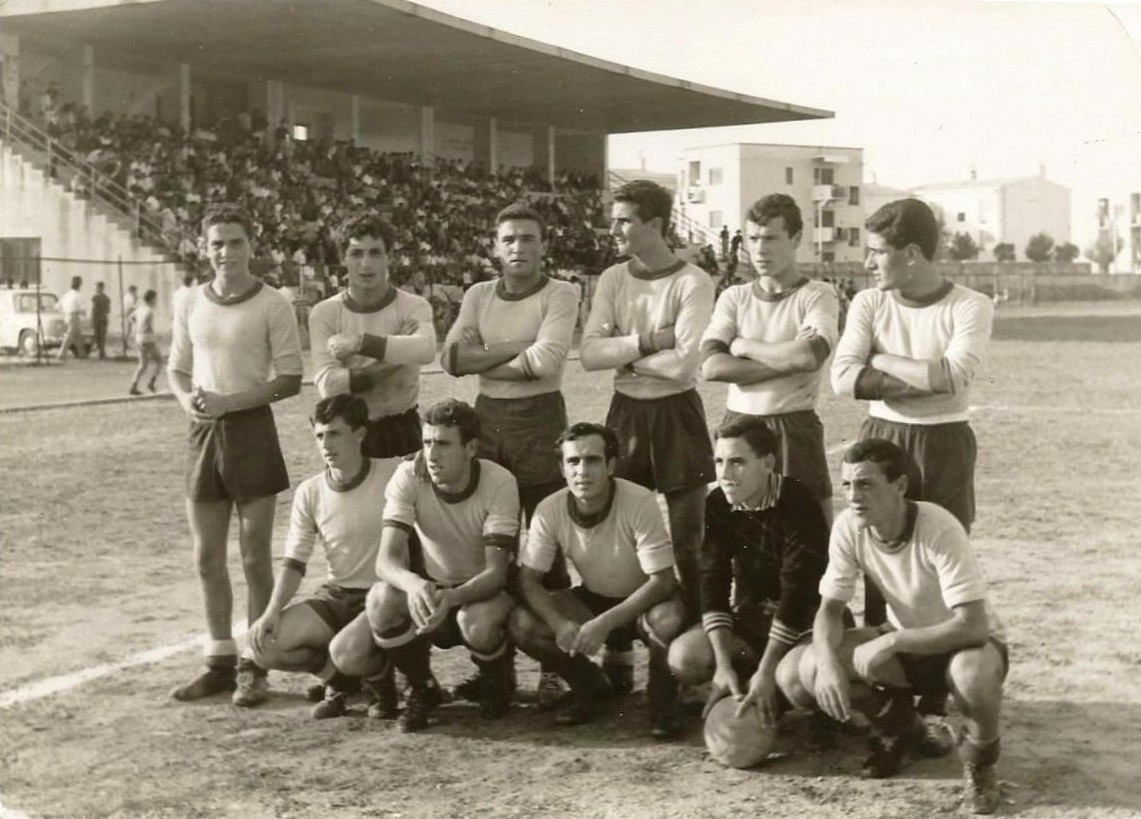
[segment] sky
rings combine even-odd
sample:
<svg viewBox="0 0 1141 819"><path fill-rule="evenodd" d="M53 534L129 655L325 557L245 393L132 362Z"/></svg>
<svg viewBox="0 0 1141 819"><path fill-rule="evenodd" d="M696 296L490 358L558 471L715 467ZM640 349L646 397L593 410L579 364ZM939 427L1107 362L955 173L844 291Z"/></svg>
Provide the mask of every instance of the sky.
<svg viewBox="0 0 1141 819"><path fill-rule="evenodd" d="M865 181L903 188L968 178L972 167L981 179L1035 175L1043 164L1049 178L1073 188L1091 160L1141 177L1141 1L1112 4L954 0L454 0L416 0L424 5L500 29L608 60L736 92L836 112L832 120L611 136L609 166L675 172L679 155L686 147L737 142L784 143L861 147L865 150Z"/></svg>

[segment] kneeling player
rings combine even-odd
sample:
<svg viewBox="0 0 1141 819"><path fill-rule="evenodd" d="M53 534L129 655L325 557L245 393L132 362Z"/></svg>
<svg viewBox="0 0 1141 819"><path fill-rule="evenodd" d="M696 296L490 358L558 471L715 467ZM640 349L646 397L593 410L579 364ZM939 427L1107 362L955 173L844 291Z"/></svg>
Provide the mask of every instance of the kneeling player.
<svg viewBox="0 0 1141 819"><path fill-rule="evenodd" d="M835 719L846 720L854 707L865 713L880 734L874 751L864 764L863 776L879 778L896 774L905 758L920 751L925 730L912 705L913 694L945 696L949 689L968 722L960 747L971 809L977 813L991 813L998 807L999 791L994 766L999 754L999 714L1008 659L1001 626L988 605L986 584L964 529L952 514L932 503L907 501L907 453L891 442L873 438L856 443L843 457L842 485L849 504L832 529L828 567L820 585L822 602L814 623L813 643L790 651L777 670L781 688L791 701L802 706L816 704ZM880 587L887 602L888 624L877 628L845 629L841 618L861 570Z"/></svg>
<svg viewBox="0 0 1141 819"><path fill-rule="evenodd" d="M339 671L330 655L347 653L358 658L354 670L367 679L382 674L388 664L385 655L373 644L367 629L361 634L342 630L364 611L366 595L376 580L375 565L384 507L384 490L400 460L365 458L360 451L368 426L368 406L361 398L340 394L318 402L311 420L316 446L328 468L303 482L295 492L283 563L265 612L250 628L246 657L266 669L311 672L325 683L325 699L313 708L314 718L334 717L344 712L349 680ZM328 563L326 582L308 599L291 602L302 581L314 544L319 537ZM366 681L366 687L375 701L371 716L394 716L398 698L390 675Z"/></svg>
<svg viewBox="0 0 1141 819"><path fill-rule="evenodd" d="M422 730L441 696L430 672L430 646L467 646L482 675L481 712L486 719L503 716L510 707L512 684L506 625L514 602L504 589L518 533L519 499L515 478L503 467L478 457L479 420L471 406L452 398L430 407L423 417L422 450L413 460L402 463L389 483L376 569L380 580L369 593L366 612L374 643L386 650L408 680L410 692L398 725L406 732ZM416 531L421 546L409 550L409 533Z"/></svg>
<svg viewBox="0 0 1141 819"><path fill-rule="evenodd" d="M683 684L697 685L713 681L706 712L720 699L730 694L740 702L739 711L755 705L765 723L775 722L782 709L776 679L778 663L809 628L820 600L817 587L827 564L828 528L816 496L799 481L773 471L780 443L762 417L741 416L721 426L715 433L714 460L718 483L707 499L703 543L699 554L701 621L671 644L668 658L674 674Z"/></svg>
<svg viewBox="0 0 1141 819"><path fill-rule="evenodd" d="M601 698L630 684L619 665L613 669L617 687L590 658L605 646L614 652L629 652L635 636L640 636L650 650L648 692L653 736L664 739L674 736L681 730L676 708L677 686L666 663L666 648L684 622L684 609L677 593L673 550L653 491L613 476L619 449L614 431L597 424L575 423L559 439L566 488L547 497L538 505L520 561L520 586L526 605L516 609L511 622L512 636L521 649L561 675L572 688L554 717L559 724L576 725L593 719ZM560 549L582 578L582 585L568 590L548 591L541 582Z"/></svg>

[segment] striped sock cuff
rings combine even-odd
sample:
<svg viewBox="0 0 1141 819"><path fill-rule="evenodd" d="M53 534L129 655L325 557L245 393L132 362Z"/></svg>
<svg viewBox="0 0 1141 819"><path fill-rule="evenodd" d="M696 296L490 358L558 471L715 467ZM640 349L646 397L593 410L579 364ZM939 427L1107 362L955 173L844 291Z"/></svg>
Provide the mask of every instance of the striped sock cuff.
<svg viewBox="0 0 1141 819"><path fill-rule="evenodd" d="M401 646L406 645L416 639L417 635L414 625L409 624L408 628L403 632L391 637L383 637L374 632L372 635L373 641L379 648L390 649L398 648Z"/></svg>
<svg viewBox="0 0 1141 819"><path fill-rule="evenodd" d="M468 646L470 654L475 661L483 663L488 663L500 658L506 653L508 645L508 641L504 640L498 647L487 653L481 653Z"/></svg>
<svg viewBox="0 0 1141 819"><path fill-rule="evenodd" d="M233 639L216 640L206 636L203 642L203 654L207 659L216 658L232 657L236 658L238 654L237 642Z"/></svg>

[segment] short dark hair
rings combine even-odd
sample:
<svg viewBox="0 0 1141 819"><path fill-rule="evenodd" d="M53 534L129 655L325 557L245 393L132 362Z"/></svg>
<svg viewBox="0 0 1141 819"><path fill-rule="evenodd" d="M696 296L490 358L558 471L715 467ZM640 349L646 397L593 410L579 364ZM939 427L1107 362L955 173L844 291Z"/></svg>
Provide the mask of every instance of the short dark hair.
<svg viewBox="0 0 1141 819"><path fill-rule="evenodd" d="M892 248L901 249L910 244L916 244L926 259L933 260L939 243L940 231L939 222L931 207L921 200L914 198L906 198L887 203L874 212L865 222L865 229L869 232L879 234Z"/></svg>
<svg viewBox="0 0 1141 819"><path fill-rule="evenodd" d="M668 235L673 205L673 195L669 190L654 182L640 179L628 182L619 187L613 194L612 201L616 203L621 202L634 205L639 219L643 222L647 222L654 218L661 218L661 232L663 237Z"/></svg>
<svg viewBox="0 0 1141 819"><path fill-rule="evenodd" d="M765 196L755 202L748 211L746 217L748 221L763 227L770 220L782 216L788 235L792 237L803 231L803 222L800 209L796 202L791 196L781 193L773 193Z"/></svg>
<svg viewBox="0 0 1141 819"><path fill-rule="evenodd" d="M516 220L523 220L532 221L538 224L541 240L546 234L546 225L542 216L532 207L525 203L513 203L500 210L494 222L497 227L507 221Z"/></svg>
<svg viewBox="0 0 1141 819"><path fill-rule="evenodd" d="M252 242L254 238L252 222L247 212L236 204L230 203L221 203L210 206L206 211L202 220L202 233L204 237L211 226L221 224L239 224L243 229L247 239Z"/></svg>
<svg viewBox="0 0 1141 819"><path fill-rule="evenodd" d="M344 220L338 227L336 231L336 242L342 253L346 250L351 239L366 237L378 238L382 241L386 253L392 253L395 237L395 231L385 220L373 214L366 213L352 216Z"/></svg>
<svg viewBox="0 0 1141 819"><path fill-rule="evenodd" d="M465 444L480 437L480 422L478 416L470 405L458 399L446 399L428 407L424 412L421 420L424 425L457 427L459 431L461 442Z"/></svg>
<svg viewBox="0 0 1141 819"><path fill-rule="evenodd" d="M312 424L322 423L327 424L331 423L338 417L343 419L350 428L356 430L368 425L368 404L359 396L348 394L336 394L320 400L316 405L310 420Z"/></svg>
<svg viewBox="0 0 1141 819"><path fill-rule="evenodd" d="M759 458L772 454L776 454L778 447L778 439L762 418L754 417L744 417L730 420L720 425L714 434L715 439L744 439L755 455Z"/></svg>
<svg viewBox="0 0 1141 819"><path fill-rule="evenodd" d="M589 422L576 422L563 431L556 441L556 447L561 450L563 443L593 436L601 437L604 442L604 451L607 462L616 459L619 455L619 443L616 433L610 428L601 424Z"/></svg>
<svg viewBox="0 0 1141 819"><path fill-rule="evenodd" d="M192 274L188 273L183 276L182 281L183 286L189 287L196 284L196 277Z"/></svg>
<svg viewBox="0 0 1141 819"><path fill-rule="evenodd" d="M144 292L142 298L143 302L147 304L153 304L157 298L157 292L153 289L149 289Z"/></svg>
<svg viewBox="0 0 1141 819"><path fill-rule="evenodd" d="M79 289L82 284L82 277L78 276L72 276L70 281L70 285L71 289Z"/></svg>
<svg viewBox="0 0 1141 819"><path fill-rule="evenodd" d="M907 474L910 457L904 450L894 443L885 439L875 438L868 438L852 445L845 453L842 459L842 463L853 464L872 462L877 464L888 481L894 481L902 475Z"/></svg>

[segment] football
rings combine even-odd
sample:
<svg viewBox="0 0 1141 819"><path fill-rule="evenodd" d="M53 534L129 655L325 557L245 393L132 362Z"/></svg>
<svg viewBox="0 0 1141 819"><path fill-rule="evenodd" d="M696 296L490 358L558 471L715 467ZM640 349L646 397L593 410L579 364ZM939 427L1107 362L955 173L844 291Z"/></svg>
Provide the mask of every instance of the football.
<svg viewBox="0 0 1141 819"><path fill-rule="evenodd" d="M735 714L738 703L733 697L725 697L713 706L705 721L704 735L707 748L711 756L720 763L735 768L748 768L758 765L768 756L775 742L777 730L775 725L764 726L761 721L759 709L751 706L739 719Z"/></svg>

